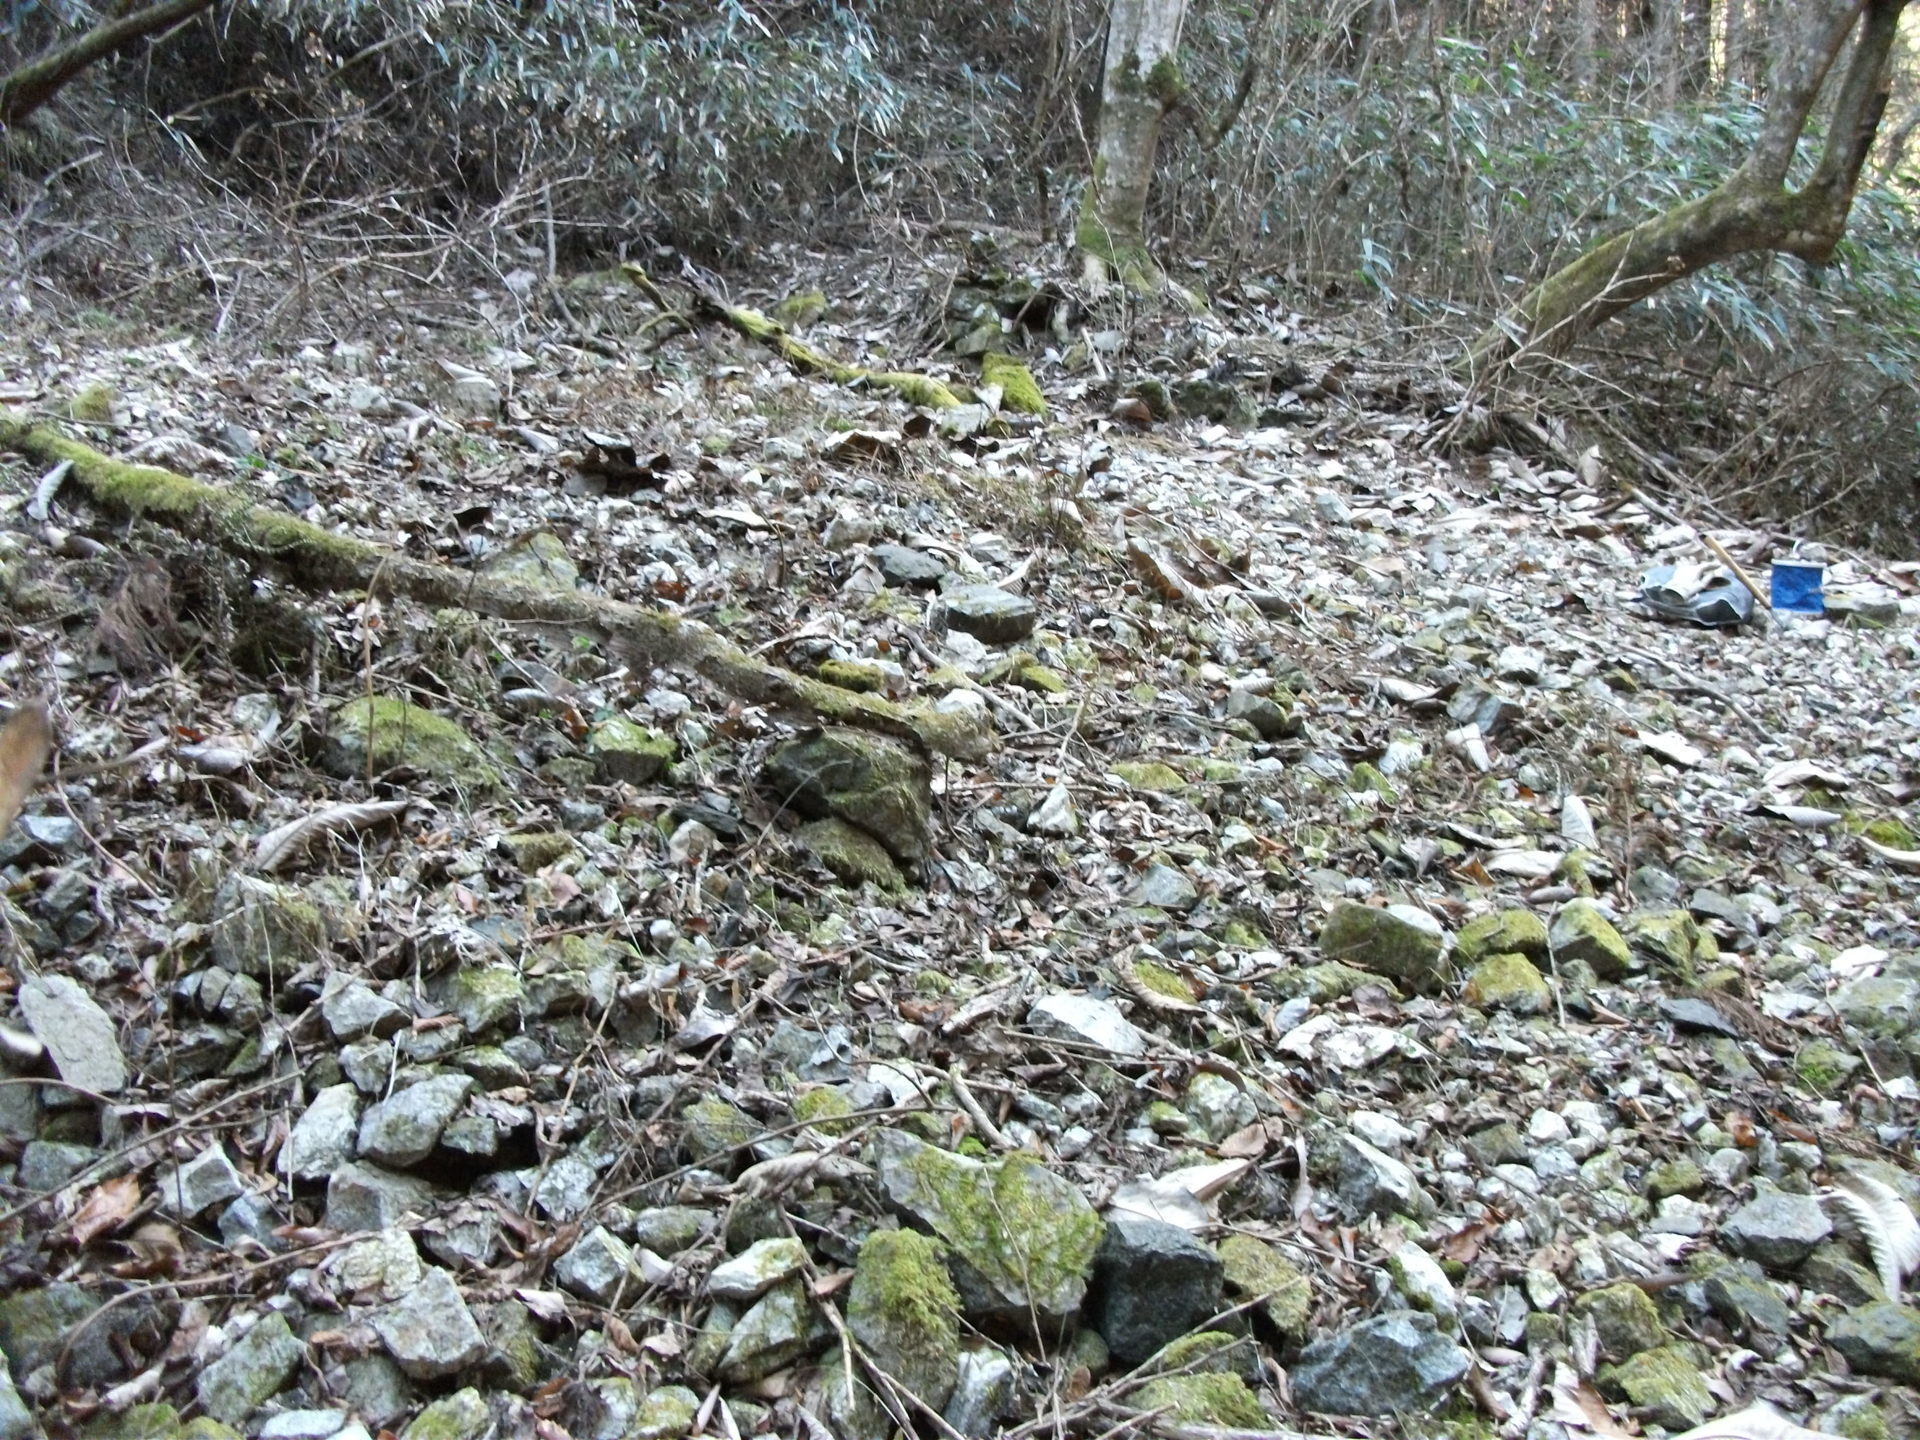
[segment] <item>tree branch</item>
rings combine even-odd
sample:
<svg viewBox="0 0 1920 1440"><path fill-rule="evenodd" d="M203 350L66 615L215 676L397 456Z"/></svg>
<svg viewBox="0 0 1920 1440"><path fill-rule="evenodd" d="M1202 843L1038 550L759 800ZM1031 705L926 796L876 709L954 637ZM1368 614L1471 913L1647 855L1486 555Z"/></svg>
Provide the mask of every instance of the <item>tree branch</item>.
<svg viewBox="0 0 1920 1440"><path fill-rule="evenodd" d="M0 127L12 128L51 100L58 91L88 67L125 46L211 8L218 0L160 0L152 5L105 21L66 45L51 47L0 79Z"/></svg>

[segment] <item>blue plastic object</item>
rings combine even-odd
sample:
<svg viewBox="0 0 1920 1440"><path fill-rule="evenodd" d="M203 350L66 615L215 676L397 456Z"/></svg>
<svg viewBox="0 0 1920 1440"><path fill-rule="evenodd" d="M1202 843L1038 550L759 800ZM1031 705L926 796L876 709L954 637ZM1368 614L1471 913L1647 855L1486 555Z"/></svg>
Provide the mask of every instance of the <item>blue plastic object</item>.
<svg viewBox="0 0 1920 1440"><path fill-rule="evenodd" d="M1787 563L1777 563L1772 566L1770 581L1770 601L1774 610L1814 614L1824 614L1824 600L1822 591L1823 567L1818 565Z"/></svg>

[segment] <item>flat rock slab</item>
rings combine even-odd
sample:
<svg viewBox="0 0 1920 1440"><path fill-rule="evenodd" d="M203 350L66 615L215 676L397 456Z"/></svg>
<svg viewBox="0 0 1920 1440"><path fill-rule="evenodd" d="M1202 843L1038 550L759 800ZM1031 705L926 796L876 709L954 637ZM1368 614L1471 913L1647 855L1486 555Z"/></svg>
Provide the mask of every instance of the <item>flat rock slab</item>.
<svg viewBox="0 0 1920 1440"><path fill-rule="evenodd" d="M104 1095L118 1094L127 1084L129 1071L111 1020L81 985L66 976L29 976L19 990L19 1003L26 1023L43 1045L61 1078L78 1089Z"/></svg>

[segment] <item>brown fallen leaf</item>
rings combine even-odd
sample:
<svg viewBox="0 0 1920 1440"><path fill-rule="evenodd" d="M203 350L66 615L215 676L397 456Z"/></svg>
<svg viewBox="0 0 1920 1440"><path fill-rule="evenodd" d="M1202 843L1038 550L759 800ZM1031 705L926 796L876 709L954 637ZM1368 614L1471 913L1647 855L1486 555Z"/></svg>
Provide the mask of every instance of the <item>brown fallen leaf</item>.
<svg viewBox="0 0 1920 1440"><path fill-rule="evenodd" d="M83 1248L101 1236L117 1230L128 1221L139 1208L141 1197L139 1180L131 1174L105 1181L90 1193L71 1223L74 1245Z"/></svg>

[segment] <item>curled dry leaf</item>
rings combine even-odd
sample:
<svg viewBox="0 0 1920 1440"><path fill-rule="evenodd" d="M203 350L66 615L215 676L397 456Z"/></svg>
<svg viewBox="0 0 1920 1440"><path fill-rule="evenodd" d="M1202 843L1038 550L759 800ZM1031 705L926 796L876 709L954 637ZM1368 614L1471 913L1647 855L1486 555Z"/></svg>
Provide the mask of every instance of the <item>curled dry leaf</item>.
<svg viewBox="0 0 1920 1440"><path fill-rule="evenodd" d="M414 802L410 799L330 805L275 829L260 838L254 856L254 868L263 871L276 870L296 857L316 838L342 832L355 832L404 815Z"/></svg>
<svg viewBox="0 0 1920 1440"><path fill-rule="evenodd" d="M105 1181L91 1192L73 1219L71 1227L74 1245L84 1247L100 1237L117 1230L131 1218L140 1206L140 1186L136 1177L128 1175Z"/></svg>
<svg viewBox="0 0 1920 1440"><path fill-rule="evenodd" d="M1818 1440L1822 1433L1794 1423L1764 1404L1758 1403L1732 1415L1719 1418L1681 1433L1672 1440Z"/></svg>

